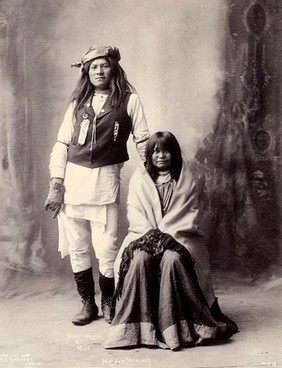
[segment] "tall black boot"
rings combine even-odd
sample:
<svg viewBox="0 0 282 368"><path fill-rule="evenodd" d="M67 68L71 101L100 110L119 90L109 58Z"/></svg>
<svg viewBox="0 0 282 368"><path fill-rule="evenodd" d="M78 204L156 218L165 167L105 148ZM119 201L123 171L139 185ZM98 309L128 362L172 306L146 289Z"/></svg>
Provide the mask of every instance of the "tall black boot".
<svg viewBox="0 0 282 368"><path fill-rule="evenodd" d="M80 312L75 315L72 320L72 323L76 325L84 325L88 324L94 320L98 318L98 308L95 302L95 297L94 299L95 292L95 288L92 270L90 267L89 269L75 273L74 274L74 278L76 282L78 292L82 299L83 306Z"/></svg>
<svg viewBox="0 0 282 368"><path fill-rule="evenodd" d="M99 273L99 284L101 291L101 308L104 318L107 323L111 323L111 303L115 288L114 282L114 278L109 278Z"/></svg>
<svg viewBox="0 0 282 368"><path fill-rule="evenodd" d="M215 300L210 309L211 314L215 320L221 322L225 323L230 326L233 331L233 334L239 331L239 329L236 323L223 314L219 306L217 297Z"/></svg>

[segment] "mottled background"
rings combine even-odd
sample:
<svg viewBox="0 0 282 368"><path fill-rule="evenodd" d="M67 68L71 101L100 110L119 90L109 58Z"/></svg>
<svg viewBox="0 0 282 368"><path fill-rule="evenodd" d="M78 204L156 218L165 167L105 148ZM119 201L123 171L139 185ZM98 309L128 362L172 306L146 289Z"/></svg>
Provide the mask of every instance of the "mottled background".
<svg viewBox="0 0 282 368"><path fill-rule="evenodd" d="M0 223L1 270L16 266L20 271L37 273L46 270L62 275L71 276L68 259L61 260L57 248L57 224L43 208L48 191L49 172L48 167L49 156L71 94L78 77L78 71L70 67L72 62L78 61L91 44L105 44L119 47L121 54L121 64L142 100L151 132L159 130L170 130L176 135L191 166L201 194L201 219L210 253L213 267L250 273L251 278L267 270L276 270L280 263L280 165L280 132L281 110L280 83L281 57L281 11L279 1L273 0L244 1L206 0L59 0L1 0L0 5L0 119L1 198ZM128 181L139 159L130 139L129 148L131 160L123 167L119 242L126 233L125 205Z"/></svg>

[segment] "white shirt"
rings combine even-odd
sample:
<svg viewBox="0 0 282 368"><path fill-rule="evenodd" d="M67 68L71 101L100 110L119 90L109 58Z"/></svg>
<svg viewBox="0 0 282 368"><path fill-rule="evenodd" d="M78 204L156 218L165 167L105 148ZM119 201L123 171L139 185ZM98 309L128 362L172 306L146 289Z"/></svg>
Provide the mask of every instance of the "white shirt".
<svg viewBox="0 0 282 368"><path fill-rule="evenodd" d="M56 143L51 152L49 169L51 177L63 178L66 190L64 200L64 204L77 205L86 205L86 207L93 205L103 205L113 203L116 201L119 190L120 176L120 170L123 164L109 165L97 168L89 168L67 162L68 148L70 144L74 128L74 112L75 102L72 102L66 112L64 119L59 130ZM149 136L149 132L142 104L137 94L132 93L128 101L127 112L132 120L132 133L136 148L142 160L144 160L146 142ZM92 102L92 106L96 115L100 112L108 96L102 93L95 93ZM79 208L80 213L79 217L85 218L82 212L84 212L83 208Z"/></svg>

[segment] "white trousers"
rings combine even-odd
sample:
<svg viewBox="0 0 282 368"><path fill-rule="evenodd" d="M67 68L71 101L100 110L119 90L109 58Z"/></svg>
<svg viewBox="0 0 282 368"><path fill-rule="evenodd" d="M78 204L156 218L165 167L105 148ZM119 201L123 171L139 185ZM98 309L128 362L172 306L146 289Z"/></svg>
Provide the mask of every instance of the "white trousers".
<svg viewBox="0 0 282 368"><path fill-rule="evenodd" d="M68 250L70 256L71 266L74 273L88 269L92 266L91 259L91 247L93 246L96 257L99 263L99 270L105 277L114 277L114 262L118 252L117 241L118 209L117 203L107 205L107 220L105 225L97 222L91 221L85 219L68 217L68 224L78 236L78 239L74 239L68 231L66 233L67 240L69 244Z"/></svg>

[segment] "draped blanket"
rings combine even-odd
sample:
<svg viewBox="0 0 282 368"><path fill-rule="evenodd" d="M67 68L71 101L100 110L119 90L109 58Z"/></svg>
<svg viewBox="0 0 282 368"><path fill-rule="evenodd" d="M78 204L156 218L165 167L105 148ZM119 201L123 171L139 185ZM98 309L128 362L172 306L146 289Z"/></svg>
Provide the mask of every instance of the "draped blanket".
<svg viewBox="0 0 282 368"><path fill-rule="evenodd" d="M115 265L116 288L112 303L112 320L105 343L105 348L113 348L135 346L157 346L174 350L184 346L193 346L209 343L225 333L227 329L226 324L216 322L211 315L209 307L215 299L207 250L202 241L203 237L197 224L198 205L196 187L189 169L184 162L166 214L163 216L159 196L154 183L143 165L138 166L129 184L128 209L129 231L120 249Z"/></svg>
<svg viewBox="0 0 282 368"><path fill-rule="evenodd" d="M201 289L198 283L197 277L194 270L194 260L191 256L190 252L182 245L176 241L169 234L163 233L158 229L153 229L148 231L145 235L130 243L124 250L122 255L122 259L120 264L118 284L117 284L114 297L112 303L112 317L114 313L115 300L121 296L123 287L124 279L130 267L131 260L132 260L134 255L134 251L138 249L143 251L149 254L157 260L160 260L165 250L169 250L177 252L181 257L181 259L186 268L198 291L203 299L204 300Z"/></svg>
<svg viewBox="0 0 282 368"><path fill-rule="evenodd" d="M148 231L158 229L163 233L170 235L177 242L186 248L195 261L195 270L202 290L209 305L215 300L215 297L212 285L211 268L210 268L208 251L204 244L202 232L199 228L197 223L198 207L198 202L196 186L191 172L187 165L184 161L178 182L177 181L167 213L163 216L158 192L153 181L145 168L144 164L140 164L136 169L130 181L127 205L127 213L129 224L129 231L118 253L115 264L115 278L117 283L119 278L120 264L124 249L133 241L145 235Z"/></svg>
<svg viewBox="0 0 282 368"><path fill-rule="evenodd" d="M105 344L105 348L113 348L145 345L173 349L211 343L226 332L227 325L215 321L211 314L198 282L194 267L194 261L188 250L170 235L162 232L158 229L151 229L144 235L129 244L124 250L121 258L118 282L112 302L112 321Z"/></svg>

